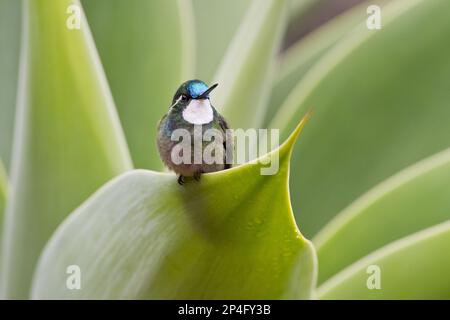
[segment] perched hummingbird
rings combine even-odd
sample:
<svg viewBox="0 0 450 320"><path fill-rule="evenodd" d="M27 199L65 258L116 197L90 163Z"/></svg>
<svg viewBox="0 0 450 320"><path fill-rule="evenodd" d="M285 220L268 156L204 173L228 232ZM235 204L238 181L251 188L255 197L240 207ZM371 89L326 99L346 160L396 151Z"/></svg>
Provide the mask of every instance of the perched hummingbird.
<svg viewBox="0 0 450 320"><path fill-rule="evenodd" d="M232 146L229 131L225 131L229 128L226 121L211 104L209 95L219 84L215 84L209 87L202 81L198 80L190 80L183 83L178 89L173 97L172 104L168 112L158 123L158 130L157 143L160 156L165 165L179 175L178 182L181 186L184 182L184 177L193 177L198 181L202 173L214 172L226 169L232 166L225 160L232 159ZM184 163L178 164L173 162L172 155L172 148L180 142L171 140L173 132L177 129L184 129L189 132L191 139L192 151L196 142L203 150L207 145L216 143L214 139L211 141L203 141L203 135L194 135L194 127L200 127L204 133L208 129L215 129L222 134L222 142L218 145L214 145L216 152L219 150L218 157L223 159L222 163L218 163L207 164L202 157L201 163L194 163L192 154L189 163Z"/></svg>

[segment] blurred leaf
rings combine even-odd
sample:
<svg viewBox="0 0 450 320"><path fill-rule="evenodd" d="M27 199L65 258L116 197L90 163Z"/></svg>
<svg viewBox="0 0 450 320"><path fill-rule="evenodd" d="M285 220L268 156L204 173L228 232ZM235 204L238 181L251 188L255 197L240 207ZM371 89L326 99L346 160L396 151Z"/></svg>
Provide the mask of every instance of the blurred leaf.
<svg viewBox="0 0 450 320"><path fill-rule="evenodd" d="M262 159L280 156L280 169L276 175L269 176L260 174L262 165L256 161L228 170L204 175L201 182L189 181L182 187L177 184L175 175L144 171L132 171L110 182L78 209L63 223L47 246L41 258L34 279L33 298L41 299L45 298L160 299L284 299L310 298L316 275L316 264L314 247L300 233L295 223L290 205L288 189L289 159L294 142L303 125L303 121L288 141L275 151ZM79 266L82 273L82 290L67 290L64 285L66 281L66 269L70 264Z"/></svg>
<svg viewBox="0 0 450 320"><path fill-rule="evenodd" d="M109 179L131 167L126 145L101 66L86 22L82 14L81 30L66 28L67 8L73 3L80 5L78 1L64 0L57 1L34 0L25 2L25 26L19 90L18 112L11 177L12 189L6 212L3 281L6 298L28 298L32 273L42 248L60 222L95 190Z"/></svg>
<svg viewBox="0 0 450 320"><path fill-rule="evenodd" d="M210 82L222 59L227 48L239 26L240 23L251 1L252 0L229 0L225 1L219 0L192 0L194 11L196 31L197 54L196 65L197 69L195 77Z"/></svg>
<svg viewBox="0 0 450 320"><path fill-rule="evenodd" d="M0 0L0 93L0 156L4 161L7 168L9 168L12 141L15 105L16 101L16 92L18 73L18 67L20 40L20 1L14 0Z"/></svg>
<svg viewBox="0 0 450 320"><path fill-rule="evenodd" d="M317 236L314 240L318 253L320 267L319 282L322 282L353 262L375 250L393 241L425 228L429 227L450 219L450 149L449 149L403 171L379 185L351 205L327 225Z"/></svg>
<svg viewBox="0 0 450 320"><path fill-rule="evenodd" d="M346 269L331 279L319 288L317 296L321 299L450 299L450 256L447 251L450 246L450 221L449 221L395 242L377 251ZM368 289L367 283L369 278L374 272L367 267L374 265L380 268L381 289ZM425 210L423 216L429 213Z"/></svg>
<svg viewBox="0 0 450 320"><path fill-rule="evenodd" d="M359 25L364 22L365 23L367 3L363 3L333 19L293 45L283 53L279 60L279 68L275 74L272 92L268 109L265 116L265 123L268 125L286 98L307 73L323 56L328 51L345 36L348 36ZM381 4L387 1L377 1ZM298 0L292 4L300 3Z"/></svg>
<svg viewBox="0 0 450 320"><path fill-rule="evenodd" d="M210 82L222 59L226 51L227 47L232 40L246 11L250 7L251 0L229 0L225 1L217 0L192 0L195 18L197 47L196 77ZM290 6L289 15L293 17L305 12L314 1L312 0L290 0Z"/></svg>
<svg viewBox="0 0 450 320"><path fill-rule="evenodd" d="M294 20L298 20L305 12L308 9L312 6L318 4L316 3L320 3L320 0L290 0L289 7L289 17L291 21Z"/></svg>
<svg viewBox="0 0 450 320"><path fill-rule="evenodd" d="M4 211L6 206L8 191L8 181L6 173L3 165L1 159L0 160L0 273L1 271L1 263L2 259L1 255L3 238L4 218ZM0 277L0 291L2 287L2 280Z"/></svg>
<svg viewBox="0 0 450 320"><path fill-rule="evenodd" d="M277 52L285 25L286 0L254 0L247 13L225 56L215 79L220 85L220 89L215 92L214 103L225 114L232 128L258 128L262 123L270 91L268 86L271 80L274 57Z"/></svg>
<svg viewBox="0 0 450 320"><path fill-rule="evenodd" d="M450 2L441 0L423 1L393 1L382 9L383 28L379 31L368 30L364 25L330 51L303 79L294 90L270 126L284 129L284 137L293 125L292 119L297 118L311 107L315 110L310 125L293 158L291 191L294 195L293 206L304 232L311 236L332 217L360 195L391 175L405 167L450 146L450 127L447 120L450 116L448 84L450 80L450 21L448 17Z"/></svg>
<svg viewBox="0 0 450 320"><path fill-rule="evenodd" d="M83 1L101 59L105 69L124 129L135 166L139 168L149 168L158 169L162 168L162 163L158 155L156 145L156 128L158 120L167 112L176 89L181 83L193 75L195 41L191 2L186 0L96 0L94 1Z"/></svg>
<svg viewBox="0 0 450 320"><path fill-rule="evenodd" d="M3 225L3 214L5 207L7 196L7 191L8 181L6 173L3 165L1 159L0 160L0 244L1 244L2 239ZM1 250L1 246L0 246L0 250Z"/></svg>

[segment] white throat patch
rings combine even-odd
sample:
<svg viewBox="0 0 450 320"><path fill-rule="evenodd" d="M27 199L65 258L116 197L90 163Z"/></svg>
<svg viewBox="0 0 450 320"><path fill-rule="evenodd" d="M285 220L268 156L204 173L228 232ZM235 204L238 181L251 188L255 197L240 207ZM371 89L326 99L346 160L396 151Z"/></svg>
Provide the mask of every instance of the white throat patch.
<svg viewBox="0 0 450 320"><path fill-rule="evenodd" d="M204 99L198 100L192 99L189 104L184 110L182 115L185 120L190 123L199 125L208 123L213 120L213 110L210 103L209 99Z"/></svg>

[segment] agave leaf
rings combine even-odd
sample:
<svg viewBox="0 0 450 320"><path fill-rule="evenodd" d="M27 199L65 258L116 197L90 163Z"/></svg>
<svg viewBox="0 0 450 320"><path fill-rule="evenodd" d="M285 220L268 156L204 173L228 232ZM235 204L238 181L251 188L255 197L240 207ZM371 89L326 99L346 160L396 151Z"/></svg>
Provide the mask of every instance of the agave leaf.
<svg viewBox="0 0 450 320"><path fill-rule="evenodd" d="M196 78L210 82L222 59L229 43L230 43L245 13L252 0L231 0L223 1L217 0L213 1L209 0L192 0L194 11L197 49L196 60Z"/></svg>
<svg viewBox="0 0 450 320"><path fill-rule="evenodd" d="M423 229L450 219L450 198L448 194L450 187L450 148L397 174L381 184L356 201L334 219L315 237L314 242L317 248L320 265L319 283L321 283L348 265L375 250L393 241Z"/></svg>
<svg viewBox="0 0 450 320"><path fill-rule="evenodd" d="M18 63L20 40L20 1L14 0L0 0L0 92L0 156L4 161L7 168L9 168L14 118L18 72Z"/></svg>
<svg viewBox="0 0 450 320"><path fill-rule="evenodd" d="M352 265L322 285L318 290L318 298L323 299L450 299L450 276L448 271L450 267L450 256L447 251L450 246L450 220L439 225L422 231L388 245ZM374 284L372 276L376 276L375 270L378 266L381 289L368 289L367 283ZM428 209L422 213L428 215Z"/></svg>
<svg viewBox="0 0 450 320"><path fill-rule="evenodd" d="M274 58L279 46L282 34L285 27L286 0L254 0L251 5L238 31L233 40L215 77L215 82L220 83L220 89L215 92L214 102L227 118L233 128L256 128L261 127L270 91L268 86L271 80Z"/></svg>
<svg viewBox="0 0 450 320"><path fill-rule="evenodd" d="M291 150L304 122L303 121L286 143L262 159L268 159L279 155L280 169L276 175L269 176L260 174L261 164L256 161L225 171L204 175L199 183L191 180L182 187L178 185L174 175L140 170L127 173L107 184L71 215L56 232L45 249L35 274L32 297L38 299L48 298L155 299L285 299L310 298L316 275L315 251L310 242L301 235L295 223L290 205L288 189L289 161ZM67 276L66 271L69 265L78 265L81 271L81 290L68 290L65 285Z"/></svg>
<svg viewBox="0 0 450 320"><path fill-rule="evenodd" d="M273 87L268 108L265 117L265 124L268 125L286 98L314 65L337 43L346 36L351 33L354 28L365 22L367 2L357 6L333 19L293 45L282 54L278 62L279 66L275 74ZM387 1L376 1L380 6ZM294 1L292 5L299 5L300 1ZM305 9L309 3L306 3L301 9ZM295 13L299 8L291 10Z"/></svg>
<svg viewBox="0 0 450 320"><path fill-rule="evenodd" d="M445 119L450 119L448 104L450 93L446 84L450 82L450 21L447 14L450 10L450 1L432 1L403 0L390 2L382 8L382 27L381 31L369 30L364 25L330 51L303 79L289 97L271 124L272 128L284 128L284 137L293 125L290 119L298 117L311 108L315 108L309 129L294 155L292 168L293 176L302 178L292 180L292 193L297 195L293 202L294 209L305 233L311 235L351 202L362 194L401 169L450 146L450 127Z"/></svg>
<svg viewBox="0 0 450 320"><path fill-rule="evenodd" d="M70 0L51 1L41 0L24 1L24 15L25 25L19 91L18 111L11 176L12 188L6 212L4 254L2 276L6 298L28 298L32 273L42 248L60 222L95 190L108 180L132 166L121 129L87 23L81 14L81 29L69 29L66 25L68 17L74 17L66 13L69 5L74 4L80 8L79 2Z"/></svg>
<svg viewBox="0 0 450 320"><path fill-rule="evenodd" d="M158 169L163 167L158 155L156 145L156 128L158 120L167 112L173 95L180 83L193 76L194 53L195 43L191 4L189 0L133 0L129 1L117 0L83 1L94 37L118 109L135 167Z"/></svg>

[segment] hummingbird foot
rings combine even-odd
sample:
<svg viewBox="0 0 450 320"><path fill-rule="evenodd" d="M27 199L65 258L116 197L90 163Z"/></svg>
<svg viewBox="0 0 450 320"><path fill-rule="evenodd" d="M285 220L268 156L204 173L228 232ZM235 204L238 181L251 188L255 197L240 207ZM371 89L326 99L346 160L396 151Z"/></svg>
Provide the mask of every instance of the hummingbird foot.
<svg viewBox="0 0 450 320"><path fill-rule="evenodd" d="M200 181L201 180L201 176L203 172L202 171L198 171L194 173L194 178L196 181Z"/></svg>
<svg viewBox="0 0 450 320"><path fill-rule="evenodd" d="M181 175L180 174L177 180L178 184L182 186L183 184L184 186L185 180L184 182L184 177Z"/></svg>

